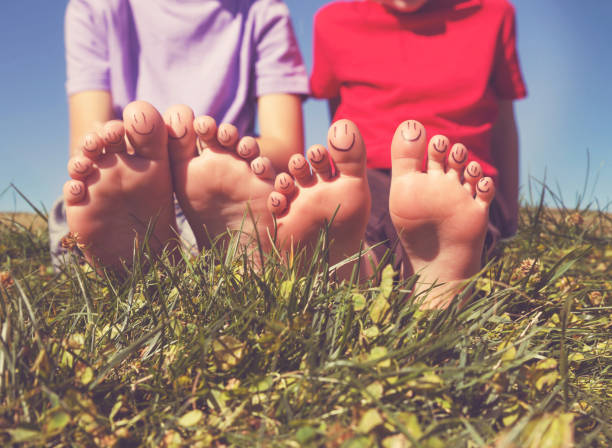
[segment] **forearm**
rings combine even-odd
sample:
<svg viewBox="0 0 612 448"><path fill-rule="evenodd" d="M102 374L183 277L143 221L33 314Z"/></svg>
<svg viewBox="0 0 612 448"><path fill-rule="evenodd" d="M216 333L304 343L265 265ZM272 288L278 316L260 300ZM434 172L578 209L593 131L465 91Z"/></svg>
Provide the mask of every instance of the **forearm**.
<svg viewBox="0 0 612 448"><path fill-rule="evenodd" d="M296 153L303 153L304 149L303 140L299 141L289 142L285 139L272 136L260 136L256 138L262 155L269 158L277 172L287 171L288 163L291 156Z"/></svg>
<svg viewBox="0 0 612 448"><path fill-rule="evenodd" d="M89 132L93 132L100 131L103 124L107 121L113 119L112 103L110 93L106 91L83 91L70 96L68 100L69 112L70 137L69 150L70 158L78 155L79 147L84 136Z"/></svg>

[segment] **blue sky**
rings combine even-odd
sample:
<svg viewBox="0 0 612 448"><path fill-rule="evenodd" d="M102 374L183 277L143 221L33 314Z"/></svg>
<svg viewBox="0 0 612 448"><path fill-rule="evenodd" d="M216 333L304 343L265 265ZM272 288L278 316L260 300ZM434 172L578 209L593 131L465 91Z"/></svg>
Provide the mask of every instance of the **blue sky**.
<svg viewBox="0 0 612 448"><path fill-rule="evenodd" d="M517 13L519 51L523 72L529 91L529 97L516 103L521 149L521 182L523 195L528 195L527 183L530 178L543 179L556 191L561 193L567 205L571 206L583 189L587 168L587 153L590 161L590 180L586 198L604 208L612 199L612 177L609 173L612 162L610 127L612 120L612 51L609 38L612 1L578 2L574 0L513 0ZM0 211L30 210L29 206L10 189L5 191L12 181L36 206L49 208L66 180L68 130L66 98L64 92L63 17L66 0L5 0L0 3L0 133ZM307 66L311 67L311 34L313 14L326 0L285 0L291 10L297 35ZM329 124L326 103L309 99L305 105L306 145L323 142Z"/></svg>

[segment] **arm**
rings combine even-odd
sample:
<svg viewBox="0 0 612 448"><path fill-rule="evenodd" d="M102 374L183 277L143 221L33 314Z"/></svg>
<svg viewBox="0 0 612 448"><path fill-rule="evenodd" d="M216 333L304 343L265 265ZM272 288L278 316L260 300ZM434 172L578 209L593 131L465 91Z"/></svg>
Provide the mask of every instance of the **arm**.
<svg viewBox="0 0 612 448"><path fill-rule="evenodd" d="M492 155L496 166L499 170L497 193L501 200L504 216L513 220L508 223L512 233L516 232L518 211L519 171L519 162L518 133L514 113L513 100L502 100L500 103L499 115L492 129Z"/></svg>
<svg viewBox="0 0 612 448"><path fill-rule="evenodd" d="M70 148L70 157L76 156L81 140L86 133L99 130L104 122L113 119L112 101L110 92L99 90L92 90L77 93L70 96L68 100L69 115L70 137L69 150Z"/></svg>
<svg viewBox="0 0 612 448"><path fill-rule="evenodd" d="M258 97L258 117L260 132L260 136L257 140L262 154L271 160L276 170L286 172L289 159L294 153L304 153L304 136L301 97L297 95L289 94L266 94Z"/></svg>

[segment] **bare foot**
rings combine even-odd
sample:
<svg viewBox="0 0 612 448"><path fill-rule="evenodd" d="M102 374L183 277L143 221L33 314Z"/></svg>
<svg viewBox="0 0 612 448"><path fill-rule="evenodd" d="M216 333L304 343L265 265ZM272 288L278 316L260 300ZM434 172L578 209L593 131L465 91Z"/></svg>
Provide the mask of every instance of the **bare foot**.
<svg viewBox="0 0 612 448"><path fill-rule="evenodd" d="M274 171L269 159L259 156L259 148L255 139L251 137L239 138L238 131L233 125L224 123L218 126L213 118L204 116L194 119L193 111L185 105L171 106L164 115L169 137L169 147L175 194L194 232L199 248L208 247L211 239L229 230L234 231L242 228L245 244L251 244L257 232L265 249L269 242L266 229L273 224L272 217L267 209L267 198L273 188Z"/></svg>
<svg viewBox="0 0 612 448"><path fill-rule="evenodd" d="M427 148L426 132L422 124L410 119L399 126L394 136L391 149L392 161L392 177L389 208L390 214L410 263L405 269L404 275L410 275L414 272L421 274L416 293L429 287L436 281L446 285L432 292L427 299L426 307L446 307L464 280L477 273L480 268L481 258L488 221L488 210L495 193L493 181L487 177L483 178L480 165L474 161L465 167L468 157L468 150L461 144L451 145L445 136L433 136L429 143L427 172L421 171L423 157Z"/></svg>
<svg viewBox="0 0 612 448"><path fill-rule="evenodd" d="M82 154L69 160L68 170L71 178L64 186L67 219L69 227L89 261L96 266L118 270L124 261L128 266L132 263L135 237L142 244L148 229L152 228L149 244L154 251L159 253L165 244L176 239L171 174L167 151L167 132L161 117L154 107L142 100L131 103L124 109L123 122L116 120L106 123L100 135L92 133L85 136L82 145Z"/></svg>
<svg viewBox="0 0 612 448"><path fill-rule="evenodd" d="M301 155L296 154L290 159L289 170L292 176L282 172L276 179L274 192L269 196L269 210L277 216L277 242L281 249L288 250L293 246L310 247L317 242L321 228L333 219L329 234L330 244L330 261L332 265L341 260L357 253L364 238L366 225L369 217L371 201L366 174L366 155L364 143L356 125L348 120L340 120L332 125L328 133L328 149L320 145L310 147L306 154L314 170L312 174L306 159ZM349 268L339 275L345 279L350 273ZM332 163L336 172L332 177Z"/></svg>

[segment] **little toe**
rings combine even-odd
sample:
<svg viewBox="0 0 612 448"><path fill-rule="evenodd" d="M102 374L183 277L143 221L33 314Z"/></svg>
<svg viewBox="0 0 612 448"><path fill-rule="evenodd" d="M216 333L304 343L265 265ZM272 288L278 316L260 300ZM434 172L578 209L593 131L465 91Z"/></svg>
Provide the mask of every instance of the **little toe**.
<svg viewBox="0 0 612 448"><path fill-rule="evenodd" d="M428 147L428 157L427 168L428 172L434 171L443 172L445 171L446 154L450 146L450 142L448 138L442 135L435 135L430 140Z"/></svg>
<svg viewBox="0 0 612 448"><path fill-rule="evenodd" d="M408 120L399 125L392 140L391 149L391 154L393 175L401 175L413 172L418 172L422 170L423 159L426 151L426 132L424 126L416 120Z"/></svg>
<svg viewBox="0 0 612 448"><path fill-rule="evenodd" d="M464 177L465 181L464 186L471 194L475 194L476 190L476 185L483 175L482 169L479 163L475 161L471 161L466 167L464 173Z"/></svg>
<svg viewBox="0 0 612 448"><path fill-rule="evenodd" d="M120 120L112 120L104 124L102 132L103 134L104 142L106 153L117 153L126 152L125 130L124 125Z"/></svg>
<svg viewBox="0 0 612 448"><path fill-rule="evenodd" d="M448 170L448 174L453 175L458 180L460 180L463 171L468 159L468 150L462 143L457 143L452 146L448 156L447 164L449 169Z"/></svg>
<svg viewBox="0 0 612 448"><path fill-rule="evenodd" d="M276 191L288 197L292 196L296 190L295 183L292 177L287 173L284 172L277 175L275 180L274 187Z"/></svg>
<svg viewBox="0 0 612 448"><path fill-rule="evenodd" d="M366 154L365 145L362 137L356 124L349 120L345 119L341 119L336 122L329 128L328 135L328 144L329 152L335 166L341 174L363 177L366 171Z"/></svg>
<svg viewBox="0 0 612 448"><path fill-rule="evenodd" d="M68 167L68 173L72 179L80 180L84 180L93 173L95 169L94 164L92 160L86 157L82 156L77 156L69 160Z"/></svg>
<svg viewBox="0 0 612 448"><path fill-rule="evenodd" d="M90 159L95 160L99 158L102 154L104 149L105 143L103 139L96 133L89 133L85 135L81 144L81 150L82 154Z"/></svg>
<svg viewBox="0 0 612 448"><path fill-rule="evenodd" d="M273 215L278 216L283 214L287 209L288 201L287 197L277 191L272 191L268 198L267 205L268 209Z"/></svg>
<svg viewBox="0 0 612 448"><path fill-rule="evenodd" d="M304 186L308 185L312 182L313 178L309 165L305 158L302 154L295 154L291 156L288 165L290 174L298 181L298 183Z"/></svg>
<svg viewBox="0 0 612 448"><path fill-rule="evenodd" d="M250 136L241 138L237 146L237 152L240 157L246 160L252 160L260 155L260 149L256 140L256 139Z"/></svg>
<svg viewBox="0 0 612 448"><path fill-rule="evenodd" d="M320 145L314 145L307 150L307 156L314 171L316 173L322 178L327 180L331 175L331 169L330 160L328 152L324 146Z"/></svg>
<svg viewBox="0 0 612 448"><path fill-rule="evenodd" d="M164 122L159 112L150 104L144 101L134 101L126 106L123 113L123 120L127 136L134 153L140 156L151 159L163 159L167 157L167 149L168 133Z"/></svg>
<svg viewBox="0 0 612 448"><path fill-rule="evenodd" d="M87 190L85 184L80 180L73 179L68 181L64 185L63 190L64 200L67 205L73 205L82 201L85 199Z"/></svg>
<svg viewBox="0 0 612 448"><path fill-rule="evenodd" d="M493 180L489 177L483 177L477 182L476 187L476 200L480 202L487 207L492 201L495 195L495 185Z"/></svg>
<svg viewBox="0 0 612 448"><path fill-rule="evenodd" d="M267 180L271 180L275 178L275 171L270 160L266 157L259 156L251 162L251 169L260 179Z"/></svg>
<svg viewBox="0 0 612 448"><path fill-rule="evenodd" d="M190 159L196 155L196 135L193 127L194 119L194 114L191 108L182 104L172 106L164 112L163 117L168 134L168 146L170 157L174 160L185 160Z"/></svg>

